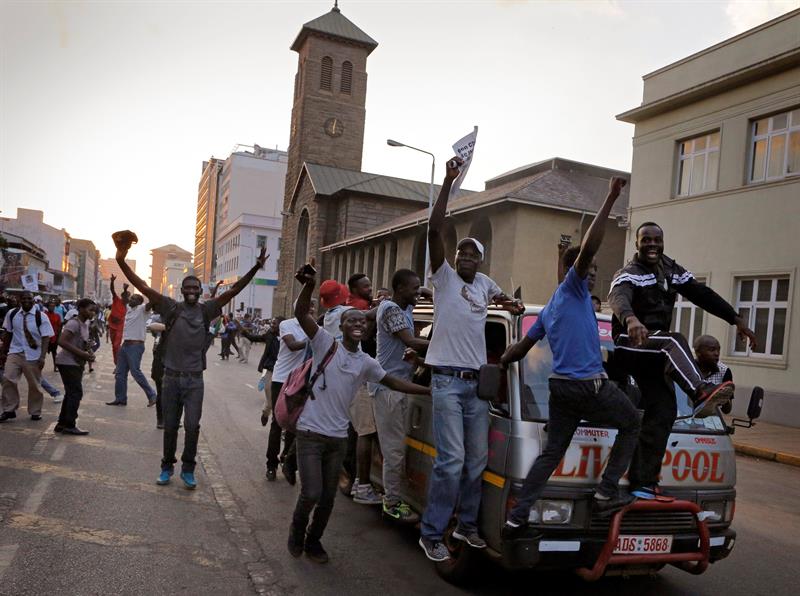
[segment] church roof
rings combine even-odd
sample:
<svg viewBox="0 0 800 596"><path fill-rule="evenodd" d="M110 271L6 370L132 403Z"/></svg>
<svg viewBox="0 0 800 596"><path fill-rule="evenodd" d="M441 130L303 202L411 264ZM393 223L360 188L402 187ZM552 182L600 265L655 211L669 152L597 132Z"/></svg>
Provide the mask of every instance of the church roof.
<svg viewBox="0 0 800 596"><path fill-rule="evenodd" d="M300 49L308 35L314 33L345 40L368 48L368 54L378 46L377 42L343 15L336 5L331 11L304 24L301 30L290 49L296 51Z"/></svg>
<svg viewBox="0 0 800 596"><path fill-rule="evenodd" d="M322 165L306 162L300 176L307 175L316 195L325 196L332 196L344 191L355 193L360 193L396 199L418 202L427 206L429 195L430 183L394 177ZM434 198L439 195L440 185L434 185ZM462 194L472 194L473 191L462 190Z"/></svg>
<svg viewBox="0 0 800 596"><path fill-rule="evenodd" d="M630 179L629 173L556 157L516 169L489 180L484 191L465 194L449 201L446 215L450 216L506 202L573 212L594 214L598 211L607 193L609 177L616 175ZM428 218L427 208L387 222L365 234L341 240L322 249L325 251L423 224ZM626 185L611 211L611 217L626 215L629 200L629 185Z"/></svg>

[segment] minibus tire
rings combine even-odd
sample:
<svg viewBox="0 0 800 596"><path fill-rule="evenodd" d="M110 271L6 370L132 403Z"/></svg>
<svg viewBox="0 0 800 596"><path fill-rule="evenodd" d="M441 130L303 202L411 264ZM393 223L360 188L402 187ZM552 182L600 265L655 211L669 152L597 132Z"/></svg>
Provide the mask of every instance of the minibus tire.
<svg viewBox="0 0 800 596"><path fill-rule="evenodd" d="M465 543L452 537L452 533L455 528L455 523L448 527L443 540L451 555L449 560L435 563L435 567L438 575L447 582L456 585L462 585L471 578L475 570L477 560L480 555L477 549L471 547Z"/></svg>

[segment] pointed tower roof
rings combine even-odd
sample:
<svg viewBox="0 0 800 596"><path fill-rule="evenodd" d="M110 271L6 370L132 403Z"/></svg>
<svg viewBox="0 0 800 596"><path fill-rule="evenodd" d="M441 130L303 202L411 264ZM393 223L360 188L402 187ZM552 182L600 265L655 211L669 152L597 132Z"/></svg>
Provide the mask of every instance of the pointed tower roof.
<svg viewBox="0 0 800 596"><path fill-rule="evenodd" d="M369 55L379 44L342 14L336 3L330 12L304 24L301 30L290 49L298 52L307 37L314 34L330 37L356 44L367 48Z"/></svg>

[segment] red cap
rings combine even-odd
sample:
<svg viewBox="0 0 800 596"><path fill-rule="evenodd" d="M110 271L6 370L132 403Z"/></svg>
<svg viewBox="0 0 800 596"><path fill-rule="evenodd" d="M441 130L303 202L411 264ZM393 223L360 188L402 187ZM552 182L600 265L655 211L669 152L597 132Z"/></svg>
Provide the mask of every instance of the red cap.
<svg viewBox="0 0 800 596"><path fill-rule="evenodd" d="M349 290L347 286L334 280L325 280L321 285L319 291L321 305L325 308L331 308L339 305L344 304L349 294Z"/></svg>

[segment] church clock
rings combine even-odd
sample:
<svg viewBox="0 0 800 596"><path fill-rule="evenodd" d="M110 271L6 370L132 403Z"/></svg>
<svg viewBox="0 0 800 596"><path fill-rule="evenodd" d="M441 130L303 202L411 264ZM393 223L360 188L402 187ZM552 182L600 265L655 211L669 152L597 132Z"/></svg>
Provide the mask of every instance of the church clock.
<svg viewBox="0 0 800 596"><path fill-rule="evenodd" d="M324 130L327 135L334 138L338 137L342 135L344 131L344 126L342 122L339 118L333 117L327 119L324 124Z"/></svg>

